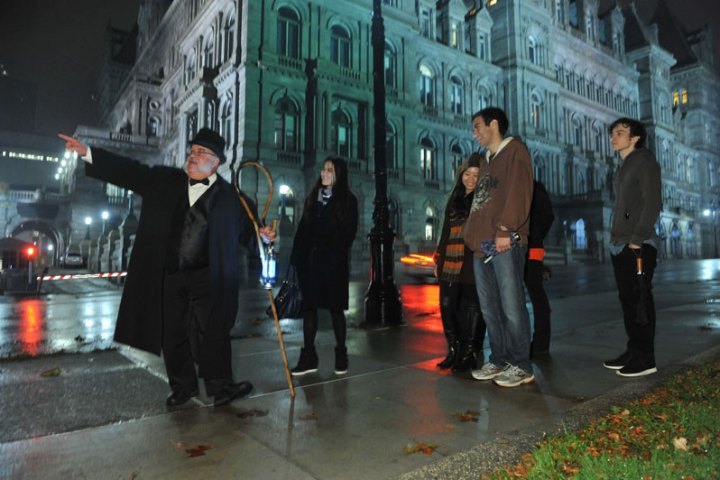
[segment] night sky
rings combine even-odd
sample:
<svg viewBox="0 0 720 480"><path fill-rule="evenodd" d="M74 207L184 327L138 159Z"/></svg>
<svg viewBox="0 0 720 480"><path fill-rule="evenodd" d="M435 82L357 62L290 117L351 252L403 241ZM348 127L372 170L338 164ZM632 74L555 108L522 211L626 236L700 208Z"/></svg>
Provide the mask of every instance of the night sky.
<svg viewBox="0 0 720 480"><path fill-rule="evenodd" d="M104 54L104 32L108 24L127 31L134 25L140 0L2 0L0 19L0 63L5 63L14 78L36 84L38 88L36 129L39 134L54 135L59 131L72 133L78 124L94 124L96 120L95 106L92 99ZM713 25L716 49L716 60L720 63L720 6L720 0L665 0L689 31L709 22ZM650 16L658 0L634 0L643 19ZM602 0L605 5L616 0Z"/></svg>

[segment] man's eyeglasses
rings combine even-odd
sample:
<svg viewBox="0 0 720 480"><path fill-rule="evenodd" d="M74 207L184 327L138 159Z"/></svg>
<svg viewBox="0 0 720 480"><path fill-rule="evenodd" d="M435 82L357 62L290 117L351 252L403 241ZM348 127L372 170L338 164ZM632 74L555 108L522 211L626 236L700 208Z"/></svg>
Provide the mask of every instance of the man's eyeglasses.
<svg viewBox="0 0 720 480"><path fill-rule="evenodd" d="M209 150L196 148L192 148L187 151L187 155L189 156L196 157L200 157L204 156L215 157L217 158L217 155L213 152Z"/></svg>

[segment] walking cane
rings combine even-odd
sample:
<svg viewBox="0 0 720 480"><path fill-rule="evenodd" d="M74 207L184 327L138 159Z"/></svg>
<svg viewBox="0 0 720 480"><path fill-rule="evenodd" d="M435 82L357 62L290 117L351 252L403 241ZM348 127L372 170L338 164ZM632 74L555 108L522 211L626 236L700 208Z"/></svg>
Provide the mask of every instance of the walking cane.
<svg viewBox="0 0 720 480"><path fill-rule="evenodd" d="M273 184L271 176L269 172L265 167L258 163L253 161L240 162L239 168L233 177L233 185L235 188L239 199L246 211L253 224L257 238L261 258L263 265L267 265L268 260L267 254L262 246L263 242L259 232L259 224L246 200L245 200L240 192L239 185L239 172L246 166L254 166L264 173L268 183L269 191L269 195L267 200L260 221L264 224L272 200ZM276 306L272 292L272 286L269 282L263 285L267 292L270 303L280 347L286 377L290 392L291 398L294 398L295 392L289 367L288 361ZM272 230L276 231L277 220L273 220Z"/></svg>

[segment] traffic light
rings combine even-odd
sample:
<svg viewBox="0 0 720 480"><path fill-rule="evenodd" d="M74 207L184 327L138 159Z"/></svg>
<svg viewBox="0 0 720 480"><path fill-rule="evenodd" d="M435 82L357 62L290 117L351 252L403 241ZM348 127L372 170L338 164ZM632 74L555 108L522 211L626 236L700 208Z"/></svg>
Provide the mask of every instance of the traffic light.
<svg viewBox="0 0 720 480"><path fill-rule="evenodd" d="M26 248L26 253L25 251L28 260L33 260L36 254L36 250L34 246L30 246Z"/></svg>

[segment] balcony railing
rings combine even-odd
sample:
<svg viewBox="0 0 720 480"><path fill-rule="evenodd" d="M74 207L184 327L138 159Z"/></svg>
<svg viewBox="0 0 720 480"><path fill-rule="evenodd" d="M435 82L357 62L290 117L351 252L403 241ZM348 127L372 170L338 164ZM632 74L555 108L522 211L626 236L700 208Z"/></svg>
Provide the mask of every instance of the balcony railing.
<svg viewBox="0 0 720 480"><path fill-rule="evenodd" d="M425 188L436 190L439 190L440 186L440 184L438 180L427 180L427 178L424 182Z"/></svg>
<svg viewBox="0 0 720 480"><path fill-rule="evenodd" d="M278 62L281 66L298 70L303 70L302 60L290 57L280 56Z"/></svg>
<svg viewBox="0 0 720 480"><path fill-rule="evenodd" d="M277 151L277 161L284 164L291 165L295 165L300 166L302 159L302 154L299 152Z"/></svg>

